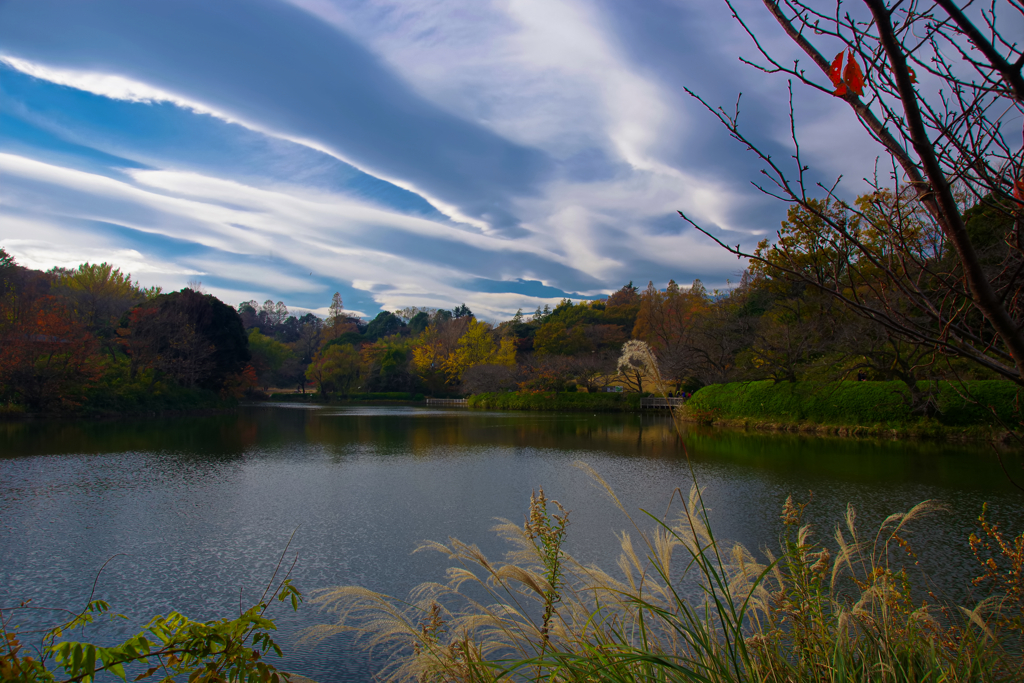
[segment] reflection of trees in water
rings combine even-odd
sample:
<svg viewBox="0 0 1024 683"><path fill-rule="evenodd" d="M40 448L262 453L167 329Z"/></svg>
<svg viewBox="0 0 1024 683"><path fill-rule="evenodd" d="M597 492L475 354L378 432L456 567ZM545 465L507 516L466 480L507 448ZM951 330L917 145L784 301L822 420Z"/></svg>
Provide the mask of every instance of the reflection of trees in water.
<svg viewBox="0 0 1024 683"><path fill-rule="evenodd" d="M204 459L214 456L218 459L237 458L261 439L256 424L240 415L231 414L222 416L119 420L47 420L0 423L0 453L9 457L72 454L93 454L135 452L163 453L186 459Z"/></svg>
<svg viewBox="0 0 1024 683"><path fill-rule="evenodd" d="M680 443L672 428L671 420L663 416L603 415L591 416L542 413L523 415L468 414L417 417L413 416L318 414L311 412L306 425L306 439L340 450L356 444L391 454L422 456L433 454L439 449L486 447L534 448L578 451L585 450L608 451L621 455L676 458L682 454Z"/></svg>
<svg viewBox="0 0 1024 683"><path fill-rule="evenodd" d="M164 419L91 421L84 420L0 422L0 452L5 456L136 452L164 453L178 460L234 460L254 447L281 451L282 457L297 444L320 444L341 455L357 445L364 452L391 456L474 455L479 448L528 448L671 460L689 457L696 463L767 471L780 476L871 484L912 481L954 488L997 488L1005 484L995 453L986 445L925 441L854 439L722 430L689 424L677 435L667 414L641 414L465 413L434 415L400 414L350 415L325 411L258 407L223 416ZM1022 457L1016 452L1004 453L1010 467Z"/></svg>
<svg viewBox="0 0 1024 683"><path fill-rule="evenodd" d="M881 484L910 481L951 487L957 489L968 487L984 488L1008 486L991 443L958 443L922 440L898 440L860 439L720 430L705 428L688 428L685 438L690 457L697 462L726 464L772 471L779 474L838 479L847 482ZM1021 451L1004 449L1003 457L1008 466L1021 459Z"/></svg>

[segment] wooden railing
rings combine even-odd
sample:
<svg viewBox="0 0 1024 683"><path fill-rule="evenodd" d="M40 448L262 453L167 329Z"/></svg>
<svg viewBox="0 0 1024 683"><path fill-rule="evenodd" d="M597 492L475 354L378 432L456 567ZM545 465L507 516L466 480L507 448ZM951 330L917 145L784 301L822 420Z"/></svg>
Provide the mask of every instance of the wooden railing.
<svg viewBox="0 0 1024 683"><path fill-rule="evenodd" d="M662 408L666 409L683 406L685 403L685 399L681 397L643 397L641 400L641 409L655 409Z"/></svg>
<svg viewBox="0 0 1024 683"><path fill-rule="evenodd" d="M427 398L425 403L429 406L459 406L466 407L468 403L468 399L456 399L434 398Z"/></svg>

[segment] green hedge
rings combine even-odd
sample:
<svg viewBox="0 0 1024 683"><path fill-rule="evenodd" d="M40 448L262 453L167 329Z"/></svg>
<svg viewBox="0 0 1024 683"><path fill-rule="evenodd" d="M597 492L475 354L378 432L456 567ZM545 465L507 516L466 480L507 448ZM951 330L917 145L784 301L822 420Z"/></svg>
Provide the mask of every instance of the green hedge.
<svg viewBox="0 0 1024 683"><path fill-rule="evenodd" d="M760 381L756 382L712 385L697 391L687 403L690 414L729 419L749 418L773 421L804 422L841 425L902 425L919 422L923 419L912 415L908 388L903 382L864 382L848 381L829 383ZM997 381L974 381L963 384L942 382L938 384L939 423L950 426L998 426L989 408L994 406L999 416L1009 425L1016 425L1020 420L1015 405L1019 388L1013 382ZM921 382L919 386L921 390L935 389L935 383Z"/></svg>
<svg viewBox="0 0 1024 683"><path fill-rule="evenodd" d="M467 404L471 408L514 410L559 411L626 412L639 410L641 395L637 394L605 393L552 392L538 393L505 392L501 393L484 393L471 396Z"/></svg>

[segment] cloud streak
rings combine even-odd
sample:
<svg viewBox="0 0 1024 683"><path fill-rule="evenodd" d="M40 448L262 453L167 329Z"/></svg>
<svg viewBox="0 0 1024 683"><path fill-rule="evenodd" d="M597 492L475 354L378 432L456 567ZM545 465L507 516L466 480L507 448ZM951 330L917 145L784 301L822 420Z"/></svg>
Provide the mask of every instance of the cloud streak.
<svg viewBox="0 0 1024 683"><path fill-rule="evenodd" d="M141 3L130 0L10 0L0 5L0 71L16 75L0 85L0 166L0 238L40 264L50 239L53 264L64 263L71 245L89 259L160 263L169 279L196 272L227 296L286 298L296 306L318 309L336 288L360 310L462 303L494 318L557 299L559 291L595 295L634 281L702 278L714 287L735 276L738 263L674 215L680 207L732 241L748 242L774 230L785 209L757 194L742 179L756 177L756 166L680 88L685 84L718 99L748 88L759 97L779 97L759 78L747 78L735 59L742 36L721 7L658 1L630 7L593 0L235 0ZM826 157L834 102L813 104L808 148L832 173L843 165ZM751 127L776 151L784 151L785 122L766 113L752 118Z"/></svg>

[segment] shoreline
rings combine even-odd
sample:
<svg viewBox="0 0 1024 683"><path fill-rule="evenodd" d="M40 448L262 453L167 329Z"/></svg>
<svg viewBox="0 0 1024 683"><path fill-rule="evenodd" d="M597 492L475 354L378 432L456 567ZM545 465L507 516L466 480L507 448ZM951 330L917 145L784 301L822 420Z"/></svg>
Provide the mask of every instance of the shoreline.
<svg viewBox="0 0 1024 683"><path fill-rule="evenodd" d="M126 419L152 419L186 417L204 417L230 414L236 412L239 406L232 407L185 409L172 409L157 411L142 411L136 412L108 411L88 413L76 412L41 413L0 413L0 422L13 422L47 420L67 420L114 421Z"/></svg>
<svg viewBox="0 0 1024 683"><path fill-rule="evenodd" d="M895 440L906 439L963 442L974 442L1011 443L1016 438L1013 432L1005 429L987 426L955 427L933 423L918 425L896 426L881 424L870 425L844 424L826 424L803 421L784 421L750 417L706 419L687 416L684 412L680 417L681 421L688 424L701 425L737 431L799 434L849 439L878 439Z"/></svg>

